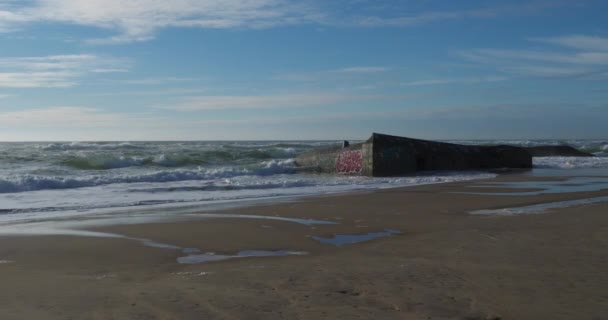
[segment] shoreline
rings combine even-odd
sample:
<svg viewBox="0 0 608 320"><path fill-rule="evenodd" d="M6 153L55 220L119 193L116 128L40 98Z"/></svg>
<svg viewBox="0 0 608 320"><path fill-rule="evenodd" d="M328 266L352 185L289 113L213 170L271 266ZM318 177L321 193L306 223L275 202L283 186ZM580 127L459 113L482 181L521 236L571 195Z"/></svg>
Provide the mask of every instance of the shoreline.
<svg viewBox="0 0 608 320"><path fill-rule="evenodd" d="M521 319L543 318L566 319L602 319L602 306L608 302L601 284L608 280L603 253L608 247L607 203L557 209L544 214L513 216L475 216L467 213L475 210L522 206L548 202L608 196L608 190L527 196L504 196L455 193L469 190L478 180L452 183L415 186L299 199L287 202L229 209L229 213L332 221L332 225L304 225L288 221L226 218L210 218L159 223L127 224L87 228L83 230L123 235L122 239L63 236L1 236L0 261L0 277L5 289L0 295L0 313L3 319L37 318L54 319L76 318L155 319L177 318L182 319L221 318L281 319L290 318L317 319L353 318L420 319ZM182 248L194 248L219 255L232 255L243 250L291 250L308 254L279 257L253 257L198 264L178 264L177 260L186 254L181 250L148 246L132 239L145 239ZM313 237L331 238L336 236L377 233L389 229L401 232L352 245L334 246L316 241ZM489 181L527 181L540 179L518 175L502 175ZM560 180L552 177L539 180Z"/></svg>
<svg viewBox="0 0 608 320"><path fill-rule="evenodd" d="M357 188L349 188L341 189L342 185L330 186L325 192L319 190L288 194L277 194L270 196L255 196L251 197L193 201L160 203L137 205L127 204L114 207L68 208L66 210L45 212L47 216L36 217L32 219L23 219L17 218L16 223L32 221L39 221L61 219L75 219L90 216L109 214L119 214L142 213L160 211L169 211L177 213L200 212L211 212L227 210L237 208L280 203L284 201L297 201L301 199L337 195L344 195L362 192L373 192L377 190L400 188L406 188L424 185L440 184L456 182L495 178L497 174L491 172L475 171L465 171L461 172L451 171L431 172L427 174L386 178L390 179L404 179L405 181L397 182L395 186L388 183L384 185L378 184L364 184ZM38 214L46 211L36 211L11 213L0 215L0 226L12 224L11 217L17 217L21 214ZM67 189L71 191L88 191L95 187L83 187L85 188ZM366 178L357 176L342 176L339 178ZM323 177L329 175L311 175L311 177ZM50 192L61 192L59 188ZM429 178L433 181L424 181ZM89 192L86 196L92 196ZM59 193L58 196L66 196ZM375 179L385 179L383 178L371 178ZM453 178L458 180L449 180ZM87 211L91 213L82 213Z"/></svg>

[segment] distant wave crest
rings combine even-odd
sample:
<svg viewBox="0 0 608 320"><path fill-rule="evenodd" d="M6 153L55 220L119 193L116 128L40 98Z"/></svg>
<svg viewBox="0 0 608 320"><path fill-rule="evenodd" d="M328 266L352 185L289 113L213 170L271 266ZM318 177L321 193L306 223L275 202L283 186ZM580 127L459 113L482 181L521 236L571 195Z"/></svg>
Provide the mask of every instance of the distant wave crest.
<svg viewBox="0 0 608 320"><path fill-rule="evenodd" d="M74 142L69 143L51 143L47 145L43 146L39 146L39 148L45 151L58 151L81 150L110 150L133 149L140 149L141 147L128 142L114 143L94 143Z"/></svg>
<svg viewBox="0 0 608 320"><path fill-rule="evenodd" d="M104 153L83 154L71 155L60 161L60 164L66 166L76 169L85 170L105 170L132 167L150 166L165 167L192 167L204 165L208 165L234 163L241 161L258 162L261 160L280 159L287 159L296 155L296 151L291 148L282 148L280 149L256 150L250 150L238 153L219 150L215 150L200 152L187 152L168 154L161 154L154 156L135 156L115 155Z"/></svg>

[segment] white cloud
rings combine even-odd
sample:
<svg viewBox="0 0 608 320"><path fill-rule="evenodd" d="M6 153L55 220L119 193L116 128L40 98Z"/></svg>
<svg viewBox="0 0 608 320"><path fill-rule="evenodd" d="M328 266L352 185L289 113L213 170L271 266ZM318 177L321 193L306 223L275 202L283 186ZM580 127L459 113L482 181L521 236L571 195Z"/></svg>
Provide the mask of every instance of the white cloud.
<svg viewBox="0 0 608 320"><path fill-rule="evenodd" d="M392 26L403 27L424 24L441 21L471 19L485 19L510 15L523 15L539 13L549 9L551 9L574 4L567 1L529 1L528 3L515 5L507 5L492 7L475 8L466 10L454 11L430 11L401 16L386 17L376 16L370 16L359 19L358 24L362 26L375 27Z"/></svg>
<svg viewBox="0 0 608 320"><path fill-rule="evenodd" d="M332 72L345 73L359 73L363 74L372 73L376 73L388 71L391 69L384 67L364 66L362 67L351 67L335 70Z"/></svg>
<svg viewBox="0 0 608 320"><path fill-rule="evenodd" d="M174 118L164 113L122 113L112 112L97 108L71 106L0 112L0 125L5 131L0 139L17 141L30 140L36 141L45 140L77 141L96 140L174 140L217 139L275 139L278 131L285 139L322 139L332 135L337 138L345 137L349 124L356 124L355 136L368 133L378 129L379 120L389 120L407 124L421 124L434 126L438 129L447 123L464 125L461 130L469 128L471 121L480 121L487 124L488 118L499 120L499 124L503 122L526 123L528 127L537 129L538 123L550 124L556 119L567 119L583 125L591 118L603 124L606 117L605 106L588 106L584 104L535 103L531 104L467 106L428 106L402 107L388 110L341 112L337 111L323 114L301 115L275 115L250 117L206 119L195 117L184 118L180 117ZM440 131L437 138L446 138L445 131ZM464 138L474 137L478 132L474 131ZM396 129L382 125L382 130ZM426 135L429 131L423 130L417 134ZM449 134L458 134L458 131L451 130ZM513 127L509 126L506 133L511 132ZM341 123L342 126L324 125ZM538 137L540 132L530 131ZM225 127L235 128L226 132ZM547 130L547 136L555 133ZM584 126L586 132L589 128Z"/></svg>
<svg viewBox="0 0 608 320"><path fill-rule="evenodd" d="M466 84L483 83L496 82L508 80L508 78L503 76L489 76L485 77L478 77L456 78L430 79L418 80L401 83L406 86L427 86L432 85L455 84Z"/></svg>
<svg viewBox="0 0 608 320"><path fill-rule="evenodd" d="M125 68L98 68L90 70L93 73L120 73L129 72L129 69Z"/></svg>
<svg viewBox="0 0 608 320"><path fill-rule="evenodd" d="M117 114L106 113L99 109L82 107L48 107L50 108L33 109L14 111L0 112L0 125L6 126L63 127L86 127L115 126L121 123L124 124L125 122L122 116Z"/></svg>
<svg viewBox="0 0 608 320"><path fill-rule="evenodd" d="M510 73L528 75L538 77L552 78L571 77L585 77L593 75L595 72L585 68L576 67L560 66L538 66L531 65L527 66L522 66L504 67L503 70Z"/></svg>
<svg viewBox="0 0 608 320"><path fill-rule="evenodd" d="M198 94L202 94L208 89L202 88L195 89L177 88L173 88L161 89L153 87L147 90L133 90L119 91L113 90L106 92L102 92L92 93L88 95L93 96L155 96L180 96Z"/></svg>
<svg viewBox="0 0 608 320"><path fill-rule="evenodd" d="M156 77L152 78L133 79L124 81L125 84L138 85L158 85L170 83L195 81L199 79L192 78L172 77Z"/></svg>
<svg viewBox="0 0 608 320"><path fill-rule="evenodd" d="M451 20L491 18L506 15L520 15L541 13L548 9L569 5L577 5L569 1L532 1L525 4L475 8L458 11L431 11L417 10L412 12L413 5L408 1L379 5L377 1L360 1L274 0L84 0L45 0L5 1L0 4L0 31L9 32L34 23L60 23L100 28L116 33L108 37L88 40L92 43L103 44L151 40L159 30L175 27L217 29L240 28L267 28L286 25L307 24L311 23L320 25L377 27L390 26L399 27ZM386 9L377 11L378 7Z"/></svg>
<svg viewBox="0 0 608 320"><path fill-rule="evenodd" d="M162 107L165 109L180 111L215 110L222 109L249 109L272 108L288 108L299 107L322 106L330 105L342 102L364 99L369 99L371 96L366 96L343 94L314 93L310 94L267 95L263 96L201 96L188 98L182 103L170 106Z"/></svg>
<svg viewBox="0 0 608 320"><path fill-rule="evenodd" d="M71 87L77 84L72 80L77 76L73 73L69 72L26 72L0 72L0 88L62 88Z"/></svg>
<svg viewBox="0 0 608 320"><path fill-rule="evenodd" d="M0 58L0 88L60 88L71 87L77 85L79 78L87 74L92 73L126 72L129 64L126 60L95 56L97 55L81 54L79 55L60 55L37 57L20 57Z"/></svg>
<svg viewBox="0 0 608 320"><path fill-rule="evenodd" d="M594 51L599 51L608 52L608 38L604 37L581 35L571 35L565 36L551 38L541 39L532 39L533 41L537 41L547 43L568 47L576 49Z"/></svg>
<svg viewBox="0 0 608 320"><path fill-rule="evenodd" d="M151 39L159 29L171 27L224 28L260 28L309 22L321 19L321 15L310 7L283 0L170 0L88 0L84 1L64 0L33 0L20 7L10 6L3 11L0 6L0 29L12 29L22 24L40 22L54 22L89 26L118 31L117 35L108 38L91 40L97 43L115 43L135 41L143 41Z"/></svg>
<svg viewBox="0 0 608 320"><path fill-rule="evenodd" d="M169 139L177 132L190 125L193 121L187 120L171 119L159 114L146 112L136 113L115 112L100 108L81 106L53 106L49 107L30 108L11 111L0 111L0 126L3 130L0 140L5 141L50 141L131 140L154 140ZM193 130L191 125L188 129Z"/></svg>
<svg viewBox="0 0 608 320"><path fill-rule="evenodd" d="M465 53L463 55L473 60L484 61L491 61L500 59L510 61L525 60L552 63L577 64L584 64L595 65L599 64L604 65L608 64L608 52L590 52L586 51L580 52L556 52L552 50L541 51L539 50L521 50L499 49L480 49Z"/></svg>
<svg viewBox="0 0 608 320"><path fill-rule="evenodd" d="M329 77L338 77L342 78L346 77L351 78L383 73L393 70L392 68L380 66L353 66L336 69L324 70L318 71L294 73L280 74L274 77L279 80L302 81L313 81L321 79L326 79Z"/></svg>
<svg viewBox="0 0 608 320"><path fill-rule="evenodd" d="M533 42L548 44L551 48L541 49L477 49L461 52L460 56L472 61L495 66L497 70L512 74L516 74L525 76L555 78L564 77L573 77L590 80L600 80L607 79L606 75L608 71L608 38L578 35L538 39L532 39Z"/></svg>
<svg viewBox="0 0 608 320"><path fill-rule="evenodd" d="M295 116L273 116L253 117L234 119L207 119L195 120L187 125L198 126L242 126L253 125L257 126L274 125L292 125L327 123L350 123L364 121L374 122L388 120L411 121L463 120L467 121L491 118L502 119L513 119L524 120L532 118L539 119L548 118L547 114L550 110L554 115L559 113L565 117L576 110L579 116L594 117L606 117L605 113L595 108L583 105L551 104L530 105L526 104L513 104L511 105L461 106L444 107L440 106L408 107L379 111L367 111L345 112L325 113L321 115Z"/></svg>

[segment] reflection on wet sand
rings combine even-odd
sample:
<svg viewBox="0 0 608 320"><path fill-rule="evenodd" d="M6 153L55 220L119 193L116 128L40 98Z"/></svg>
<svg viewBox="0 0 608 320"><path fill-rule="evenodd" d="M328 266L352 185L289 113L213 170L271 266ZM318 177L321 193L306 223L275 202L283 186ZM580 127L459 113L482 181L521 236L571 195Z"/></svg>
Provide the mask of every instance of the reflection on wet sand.
<svg viewBox="0 0 608 320"><path fill-rule="evenodd" d="M486 195L515 196L529 196L547 194L582 192L591 192L604 190L608 189L608 178L602 177L574 177L563 180L555 181L528 181L506 182L491 182L474 184L469 187L474 188L487 188L526 189L541 189L535 191L515 192L511 191L497 192L458 192L460 193Z"/></svg>

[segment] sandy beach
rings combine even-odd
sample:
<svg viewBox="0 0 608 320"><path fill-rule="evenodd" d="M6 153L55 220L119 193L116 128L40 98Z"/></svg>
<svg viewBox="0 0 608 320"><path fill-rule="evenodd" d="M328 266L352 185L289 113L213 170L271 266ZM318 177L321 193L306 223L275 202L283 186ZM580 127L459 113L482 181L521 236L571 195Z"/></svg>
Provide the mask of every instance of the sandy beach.
<svg viewBox="0 0 608 320"><path fill-rule="evenodd" d="M608 320L608 0L469 0L465 1L421 0L0 0L0 320L385 320Z"/></svg>
<svg viewBox="0 0 608 320"><path fill-rule="evenodd" d="M185 221L99 226L88 230L121 235L128 238L65 236L2 236L0 251L0 319L587 319L591 320L608 319L608 217L607 202L550 210L544 213L509 216L468 214L476 210L518 207L550 202L607 196L608 190L523 196L508 196L469 194L477 180L320 197L227 210L219 213L272 216L321 220L336 224L304 225L287 221L233 218L193 218ZM185 256L185 251L144 245L133 238L224 255L233 255L241 250L292 251L300 253L294 256L241 258L194 264L179 264L176 259ZM394 234L359 243L336 246L318 241L340 235L358 235L382 232L393 230ZM490 182L560 179L503 175ZM497 186L483 192L510 191Z"/></svg>

